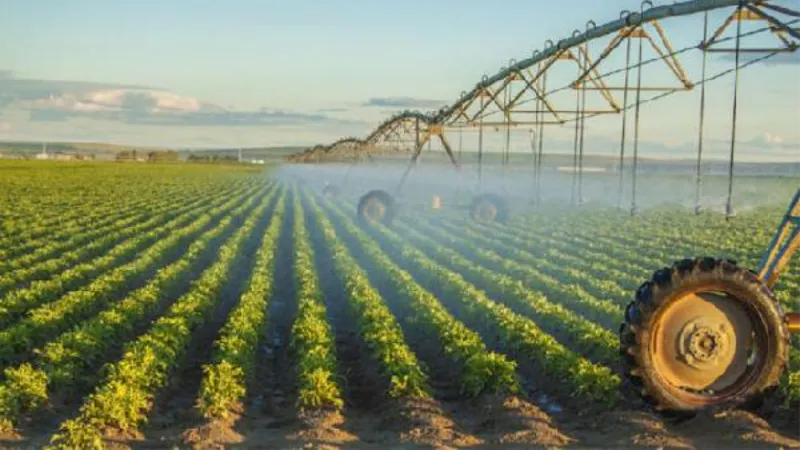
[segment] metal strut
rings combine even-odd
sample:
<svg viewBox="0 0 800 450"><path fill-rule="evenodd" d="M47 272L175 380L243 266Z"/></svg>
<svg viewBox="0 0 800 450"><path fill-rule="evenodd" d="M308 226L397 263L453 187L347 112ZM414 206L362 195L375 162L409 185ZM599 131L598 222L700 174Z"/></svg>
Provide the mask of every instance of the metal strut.
<svg viewBox="0 0 800 450"><path fill-rule="evenodd" d="M781 223L778 227L775 235L762 259L758 272L759 278L770 287L774 285L783 269L786 267L793 253L800 249L800 189L798 189Z"/></svg>

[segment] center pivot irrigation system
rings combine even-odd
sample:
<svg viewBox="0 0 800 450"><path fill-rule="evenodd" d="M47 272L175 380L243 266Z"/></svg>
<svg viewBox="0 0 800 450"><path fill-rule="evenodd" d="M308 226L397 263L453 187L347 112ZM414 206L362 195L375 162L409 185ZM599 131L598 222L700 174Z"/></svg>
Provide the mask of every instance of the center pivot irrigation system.
<svg viewBox="0 0 800 450"><path fill-rule="evenodd" d="M361 162L375 155L404 152L412 157L393 195L385 191L370 191L361 199L359 217L389 223L396 211L395 197L399 195L409 174L417 164L426 144L431 148L432 141L439 140L454 168L463 174L466 164L461 158L464 132L477 131L477 149L478 195L472 205L471 215L478 220L495 220L508 218L509 208L502 196L484 193L484 136L491 130L504 132L502 162L504 171L510 160L512 129L530 131L534 203L539 205L542 195L542 169L547 128L571 128L573 144L571 203L579 206L584 200L584 164L587 118L606 117L605 128L613 116L619 116L618 203L622 209L625 190L629 190L631 215L639 210L637 199L641 136L642 106L683 92L700 91L696 114L698 125L695 179L695 210L701 212L702 185L706 124L706 86L718 80L733 79L726 216L734 217L733 187L740 71L785 53L796 52L800 41L800 13L794 9L764 0L696 0L655 7L648 1L642 3L639 11L622 11L619 19L600 26L589 20L584 30L575 30L570 37L557 42L547 41L543 49L522 60L513 60L493 76L486 76L451 105L430 113L406 111L389 118L363 139L350 137L327 145L319 145L289 157L290 162L311 163L341 161ZM697 27L702 16L702 35L690 45L675 49L663 23L675 21L684 24L680 34L685 39L687 28ZM684 68L685 60L691 52L702 54L702 65L698 79L692 81ZM726 54L724 69L711 74L710 54ZM454 153L446 135L458 132L458 150ZM339 186L326 187L326 194L338 194ZM709 16L717 11L727 16L713 19ZM632 161L626 174L626 156Z"/></svg>
<svg viewBox="0 0 800 450"><path fill-rule="evenodd" d="M406 152L409 141L411 159L393 195L383 190L371 190L359 200L358 211L360 220L390 223L397 210L395 200L424 149L437 136L453 167L462 173L461 140L463 130L478 130L478 193L469 209L473 218L484 222L507 220L510 209L502 196L486 192L483 185L484 128L505 129L505 143L502 156L504 170L509 161L511 128L530 126L535 205L541 201L544 125L574 125L572 203L579 206L583 200L585 121L590 117L621 115L619 158L619 207L623 202L626 148L632 131L631 214L637 213L637 169L639 158L641 105L683 92L699 89L695 211L700 213L707 85L730 74L733 78L726 217L733 217L733 188L740 70L752 65L800 49L800 11L764 0L696 0L656 7L645 1L638 12L623 11L619 19L598 27L590 20L585 29L557 42L547 41L544 49L521 61L513 60L492 77L487 76L450 106L433 113L403 112L385 121L364 139L346 138L327 146L317 146L290 157L291 162L362 161L378 154ZM691 413L711 407L753 407L775 390L787 364L791 333L800 332L800 314L784 312L770 289L800 246L800 194L798 190L757 272L741 268L732 261L713 258L686 259L658 271L638 289L626 311L619 335L627 385L661 412ZM703 15L702 41L681 49L674 49L661 22L666 19ZM689 80L680 58L693 49L702 53L702 74L698 80ZM728 53L733 67L709 75L708 54ZM571 66L570 82L557 88L549 88L557 66ZM664 77L644 79L643 68L662 65L673 81L665 84ZM458 159L445 134L454 129L459 131ZM719 23L711 24L710 11L732 9ZM565 107L554 100L559 93L569 95L574 107ZM610 42L592 53L592 41L610 36ZM615 60L622 60L622 67L602 70ZM337 186L325 186L326 195L337 195ZM656 56L645 60L645 47ZM621 84L611 81L618 74Z"/></svg>

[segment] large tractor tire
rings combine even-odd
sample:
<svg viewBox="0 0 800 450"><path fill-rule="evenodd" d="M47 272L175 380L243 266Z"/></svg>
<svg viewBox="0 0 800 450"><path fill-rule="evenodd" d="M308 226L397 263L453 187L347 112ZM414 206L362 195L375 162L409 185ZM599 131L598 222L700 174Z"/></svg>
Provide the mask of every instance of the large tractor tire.
<svg viewBox="0 0 800 450"><path fill-rule="evenodd" d="M325 197L329 199L337 198L340 193L340 190L338 186L332 185L327 185L323 188L322 192Z"/></svg>
<svg viewBox="0 0 800 450"><path fill-rule="evenodd" d="M504 198L496 194L482 194L474 198L470 210L470 215L473 220L484 223L498 222L505 223L509 217L509 209L507 203Z"/></svg>
<svg viewBox="0 0 800 450"><path fill-rule="evenodd" d="M777 387L788 360L789 334L783 310L772 292L752 271L739 267L733 261L710 258L699 258L677 261L670 267L656 271L651 279L640 286L625 313L625 320L620 327L620 347L626 379L623 384L657 411L674 419L687 419L701 411L731 408L757 408L777 392Z"/></svg>
<svg viewBox="0 0 800 450"><path fill-rule="evenodd" d="M385 225L391 224L396 212L396 205L394 200L390 194L382 190L373 190L364 195L360 200L358 206L358 219L363 224L374 222L379 222Z"/></svg>

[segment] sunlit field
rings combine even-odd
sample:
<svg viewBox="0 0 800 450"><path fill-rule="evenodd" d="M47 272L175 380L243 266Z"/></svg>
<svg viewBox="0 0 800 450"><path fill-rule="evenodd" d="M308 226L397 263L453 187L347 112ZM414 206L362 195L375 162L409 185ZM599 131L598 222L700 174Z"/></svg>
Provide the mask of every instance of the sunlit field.
<svg viewBox="0 0 800 450"><path fill-rule="evenodd" d="M423 167L412 175L399 196L400 212L390 227L360 224L355 218L358 198L371 188L393 189L403 169L264 167L90 163L3 162L0 169L0 421L4 447L192 446L298 447L325 444L341 448L531 446L714 448L768 448L800 446L800 350L795 339L787 372L769 410L731 410L673 424L625 391L617 331L635 291L654 271L683 258L710 256L732 260L755 270L799 182L795 177L739 177L735 183L736 217L728 221L722 213L728 184L726 177L708 177L703 186L704 212L695 214L693 177L649 174L640 180L637 215L632 216L630 183L626 180L621 209L617 176L585 175L582 206L569 206L574 193L570 174L546 173L537 203L531 173L488 170L483 186L507 194L513 209L508 224L481 224L470 220L467 207L477 188L475 171ZM800 263L795 258L774 291L787 310L797 310L800 297ZM342 186L335 199L320 194L326 182ZM430 207L435 194L443 200L440 210Z"/></svg>

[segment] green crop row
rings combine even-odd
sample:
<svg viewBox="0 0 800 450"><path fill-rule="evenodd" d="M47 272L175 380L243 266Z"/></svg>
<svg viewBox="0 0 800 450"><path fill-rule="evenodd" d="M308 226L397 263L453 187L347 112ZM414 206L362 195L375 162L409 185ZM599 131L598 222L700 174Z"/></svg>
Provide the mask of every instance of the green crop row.
<svg viewBox="0 0 800 450"><path fill-rule="evenodd" d="M485 293L464 280L463 276L438 264L421 251L409 245L393 231L381 227L379 234L389 246L388 251L406 267L411 268L416 279L426 285L435 286L451 301L457 302L461 313L469 318L469 323L484 324L492 331L509 351L533 360L535 367L548 377L565 381L571 395L580 396L610 407L619 403L619 377L606 367L592 363L579 354L567 349L552 336L539 328L534 322L516 313L507 307L489 299Z"/></svg>
<svg viewBox="0 0 800 450"><path fill-rule="evenodd" d="M221 330L219 338L215 342L211 362L203 367L204 374L199 395L198 408L201 414L208 419L227 419L233 411L237 410L246 393L246 383L252 372L258 341L262 334L266 318L267 302L274 284L273 275L275 253L282 226L287 195L282 192L274 209L271 220L256 255L256 261L248 283L247 290L242 294L238 304Z"/></svg>
<svg viewBox="0 0 800 450"><path fill-rule="evenodd" d="M318 274L314 262L315 252L311 245L309 233L305 223L305 213L296 191L294 197L294 227L292 231L294 255L293 275L297 296L297 314L291 329L291 348L296 360L297 388L297 405L300 410L324 408L342 409L343 405L340 388L336 380L337 359L335 354L333 333L327 318L327 312Z"/></svg>
<svg viewBox="0 0 800 450"><path fill-rule="evenodd" d="M260 216L266 212L269 203L262 197L261 204L251 213L244 223L220 249L217 260L194 281L189 291L176 301L163 316L156 320L148 332L126 345L123 357L110 368L108 377L83 403L76 418L65 421L51 440L49 448L102 448L102 434L110 428L126 431L135 430L145 422L156 392L167 383L169 374L179 363L188 348L193 332L205 322L216 303L217 298L228 278L243 244L255 228Z"/></svg>
<svg viewBox="0 0 800 450"><path fill-rule="evenodd" d="M560 264L552 259L545 256L545 249L540 242L533 240L529 241L517 242L513 245L506 244L494 235L490 235L470 227L457 227L445 221L440 221L436 223L443 229L453 233L464 234L471 237L477 235L483 237L482 247L527 266L531 266L544 275L561 280L568 280L579 285L590 295L599 299L609 300L622 306L626 305L630 300L630 292L623 290L614 280L605 280L597 278L594 274L584 271L570 265Z"/></svg>
<svg viewBox="0 0 800 450"><path fill-rule="evenodd" d="M184 244L193 240L210 224L227 214L232 206L228 203L222 207L213 209L188 225L156 243L138 255L136 259L103 274L79 290L69 292L59 298L48 299L48 302L28 312L25 317L10 327L0 332L0 361L12 361L20 355L24 355L41 343L58 333L78 323L84 318L91 315L111 302L114 297L132 289L140 279L146 279L147 275L173 259L173 255Z"/></svg>
<svg viewBox="0 0 800 450"><path fill-rule="evenodd" d="M23 270L14 271L0 277L0 290L5 284L12 285L17 284L26 278L44 274L55 274L33 282L29 286L11 291L0 298L0 323L6 323L9 317L36 305L42 295L52 298L70 290L75 290L92 278L127 260L161 236L186 225L191 217L195 217L202 213L222 197L199 201L197 204L169 209L142 222L116 231L107 230L105 236L75 252L67 252L56 258ZM92 256L98 257L85 262L80 261Z"/></svg>
<svg viewBox="0 0 800 450"><path fill-rule="evenodd" d="M168 199L158 203L157 207L145 208L130 217L126 217L97 228L76 230L67 241L58 241L48 240L35 247L35 251L28 252L17 258L8 258L0 264L0 291L6 291L10 288L31 280L45 278L51 274L57 273L91 258L102 254L123 239L136 234L164 220L175 216L183 211L194 210L237 194L228 190L210 195L182 200Z"/></svg>
<svg viewBox="0 0 800 450"><path fill-rule="evenodd" d="M325 211L344 232L339 235L350 242L351 247L364 254L371 274L378 278L380 284L391 288L396 302L406 306L409 321L419 325L425 330L427 335L435 336L445 355L457 364L461 364L461 392L472 397L485 393L498 393L503 394L516 393L520 391L519 381L516 374L516 363L507 359L504 355L489 351L479 335L454 318L432 293L426 290L414 280L410 274L393 263L391 259L367 234L362 231L348 218L325 201ZM427 345L435 345L431 341Z"/></svg>
<svg viewBox="0 0 800 450"><path fill-rule="evenodd" d="M563 304L610 329L614 329L618 324L623 316L623 308L611 302L598 299L590 294L580 285L570 278L558 279L540 272L535 260L531 259L528 264L521 264L503 257L495 252L484 247L491 247L491 240L480 234L464 229L462 234L466 239L462 240L436 227L422 225L427 233L438 241L446 243L459 249L462 254L466 255L475 262L490 267L494 267L521 281L530 289L542 292L552 301ZM466 245L467 240L471 243Z"/></svg>
<svg viewBox="0 0 800 450"><path fill-rule="evenodd" d="M104 205L94 208L81 207L55 218L40 222L34 217L28 217L28 226L21 229L17 233L9 234L0 239L0 257L4 262L0 270L7 270L5 262L16 256L30 254L35 248L39 253L41 248L49 244L62 244L66 240L72 239L76 233L96 230L118 221L137 216L153 206L169 200L167 196L163 198L145 198L137 201L125 208L120 208L115 204Z"/></svg>
<svg viewBox="0 0 800 450"><path fill-rule="evenodd" d="M431 396L428 384L428 376L421 367L416 356L405 341L401 327L384 302L380 295L370 283L367 275L358 265L338 237L332 225L311 196L307 196L307 200L325 243L332 250L334 271L343 286L347 303L356 317L360 334L380 366L389 384L388 396L393 397L416 397L423 398Z"/></svg>
<svg viewBox="0 0 800 450"><path fill-rule="evenodd" d="M84 204L71 209L64 214L53 223L40 224L35 217L28 217L29 226L19 232L0 239L0 257L4 261L0 267L0 274L12 268L24 267L32 262L67 249L74 248L82 242L87 242L85 235L94 235L117 222L155 214L166 205L175 205L176 198L183 199L210 197L216 196L218 192L240 191L245 186L254 184L251 182L235 184L216 191L210 190L195 192L186 190L177 195L173 192L155 195L137 196L136 200L123 206L116 202L106 203L98 205L91 203ZM12 258L20 255L24 257L11 267Z"/></svg>
<svg viewBox="0 0 800 450"><path fill-rule="evenodd" d="M33 364L26 363L16 368L5 369L6 381L0 385L0 429L8 430L13 428L21 415L38 409L47 401L48 395L79 384L84 375L95 376L88 372L101 364L108 349L117 342L122 342L131 337L144 320L160 308L167 300L171 290L196 269L201 255L213 249L212 242L232 227L232 219L242 215L249 204L245 204L241 208L222 220L213 228L195 240L179 260L163 268L144 286L132 292L121 301L89 320L82 323L75 329L65 333L34 352L37 356Z"/></svg>
<svg viewBox="0 0 800 450"><path fill-rule="evenodd" d="M429 257L470 279L474 280L491 296L534 318L541 328L552 334L565 337L564 343L577 350L583 355L595 361L607 364L619 359L619 345L617 335L557 303L549 301L546 296L525 287L525 285L504 272L493 271L480 265L409 226L404 223L398 223L397 228L404 238L424 249Z"/></svg>

